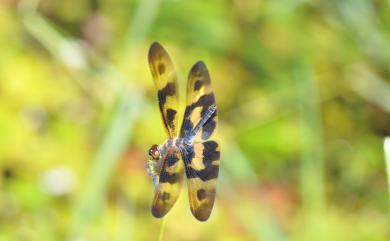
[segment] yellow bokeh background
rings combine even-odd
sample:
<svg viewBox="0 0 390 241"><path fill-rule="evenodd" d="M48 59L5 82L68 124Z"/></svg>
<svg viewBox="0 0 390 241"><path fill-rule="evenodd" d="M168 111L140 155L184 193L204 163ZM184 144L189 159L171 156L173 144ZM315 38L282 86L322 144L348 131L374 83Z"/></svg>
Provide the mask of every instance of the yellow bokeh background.
<svg viewBox="0 0 390 241"><path fill-rule="evenodd" d="M310 1L306 0L277 1L205 0L188 1L184 0L2 0L0 4L0 240L132 240L227 241L250 240L279 241L323 240L344 241L387 241L390 235L388 186L386 172L386 159L390 163L390 141L385 141L390 132L390 2L383 0ZM177 203L163 222L150 214L150 206L154 190L145 168L148 148L153 144L163 142L166 136L158 109L156 94L147 62L148 49L155 40L167 49L177 69L183 111L188 71L195 62L202 59L209 68L219 113L219 138L221 142L221 165L215 207L209 220L202 224L190 214L186 186Z"/></svg>

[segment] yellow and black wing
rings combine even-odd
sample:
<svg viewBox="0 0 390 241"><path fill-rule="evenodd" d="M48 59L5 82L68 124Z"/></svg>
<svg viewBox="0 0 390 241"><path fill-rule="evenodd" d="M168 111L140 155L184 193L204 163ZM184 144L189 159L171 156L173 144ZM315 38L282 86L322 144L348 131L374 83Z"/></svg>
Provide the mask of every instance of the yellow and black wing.
<svg viewBox="0 0 390 241"><path fill-rule="evenodd" d="M175 203L179 196L181 190L182 182L184 174L183 167L183 163L180 159L181 157L179 149L175 147L170 147L163 161L159 177L159 184L156 190L152 205L152 213L155 217L159 218L165 216Z"/></svg>
<svg viewBox="0 0 390 241"><path fill-rule="evenodd" d="M199 221L206 221L210 215L214 204L216 189L216 181L218 176L220 160L220 147L218 142L215 137L218 122L216 104L214 94L211 88L211 83L209 74L207 68L203 62L198 62L192 68L189 75L187 90L187 100L185 113L180 136L185 140L186 146L181 151L185 166L186 175L188 180L189 196L190 207L193 214Z"/></svg>
<svg viewBox="0 0 390 241"><path fill-rule="evenodd" d="M159 43L155 42L151 46L149 50L148 59L150 68L154 81L158 94L158 99L159 107L162 117L163 122L166 129L170 138L176 137L178 133L178 103L177 76L172 62L168 54L164 49Z"/></svg>

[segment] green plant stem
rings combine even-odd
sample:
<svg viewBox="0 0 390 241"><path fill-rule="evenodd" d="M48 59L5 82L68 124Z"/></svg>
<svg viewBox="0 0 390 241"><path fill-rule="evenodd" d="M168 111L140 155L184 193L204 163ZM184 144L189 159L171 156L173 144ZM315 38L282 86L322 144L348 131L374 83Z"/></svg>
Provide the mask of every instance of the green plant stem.
<svg viewBox="0 0 390 241"><path fill-rule="evenodd" d="M157 240L160 241L164 240L163 239L163 236L165 228L166 219L168 218L165 217L163 218L162 219L160 227L159 235Z"/></svg>
<svg viewBox="0 0 390 241"><path fill-rule="evenodd" d="M301 145L301 153L302 157L301 164L301 185L302 201L304 213L304 221L307 228L305 235L305 240L312 240L316 237L320 236L319 240L326 240L321 233L323 224L322 219L317 217L324 217L325 213L324 210L325 206L324 197L324 166L323 161L321 117L319 102L319 93L317 84L309 67L306 63L301 63L296 66L294 75L297 85L298 94L299 114Z"/></svg>
<svg viewBox="0 0 390 241"><path fill-rule="evenodd" d="M384 150L385 158L386 170L388 183L389 201L389 207L390 205L390 137L386 137L384 140Z"/></svg>

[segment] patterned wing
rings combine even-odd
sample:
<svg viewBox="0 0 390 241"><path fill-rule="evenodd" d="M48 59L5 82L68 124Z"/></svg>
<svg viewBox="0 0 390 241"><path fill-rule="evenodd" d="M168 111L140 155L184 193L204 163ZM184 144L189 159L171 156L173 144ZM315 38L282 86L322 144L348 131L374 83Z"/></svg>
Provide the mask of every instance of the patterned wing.
<svg viewBox="0 0 390 241"><path fill-rule="evenodd" d="M210 215L214 204L216 189L216 182L218 175L220 160L220 151L219 144L213 140L209 140L202 143L196 143L192 146L187 146L185 151L182 152L188 184L189 199L191 211L196 218L200 221L206 221Z"/></svg>
<svg viewBox="0 0 390 241"><path fill-rule="evenodd" d="M173 138L177 136L178 126L178 118L177 113L178 105L177 78L175 70L172 62L168 54L159 43L155 42L151 46L149 50L148 59L150 68L158 94L159 107L164 125L168 133L169 137Z"/></svg>
<svg viewBox="0 0 390 241"><path fill-rule="evenodd" d="M181 189L184 172L183 171L183 162L179 160L181 159L180 151L175 147L169 148L165 157L163 161L159 178L159 184L156 190L152 205L152 213L155 217L159 218L165 216L175 203L179 196Z"/></svg>
<svg viewBox="0 0 390 241"><path fill-rule="evenodd" d="M189 76L187 90L187 104L181 132L181 137L185 139L186 144L181 150L183 159L185 164L186 174L188 180L189 200L192 213L199 221L206 221L210 215L214 204L216 189L216 182L218 175L220 160L220 148L219 144L215 139L215 135L217 127L217 114L215 98L211 88L210 76L204 62L198 62L191 70Z"/></svg>
<svg viewBox="0 0 390 241"><path fill-rule="evenodd" d="M207 68L201 60L193 66L188 77L187 92L187 100L183 123L181 130L180 136L187 140L191 139L196 142L212 139L217 127L217 114L214 94L212 91L210 77Z"/></svg>

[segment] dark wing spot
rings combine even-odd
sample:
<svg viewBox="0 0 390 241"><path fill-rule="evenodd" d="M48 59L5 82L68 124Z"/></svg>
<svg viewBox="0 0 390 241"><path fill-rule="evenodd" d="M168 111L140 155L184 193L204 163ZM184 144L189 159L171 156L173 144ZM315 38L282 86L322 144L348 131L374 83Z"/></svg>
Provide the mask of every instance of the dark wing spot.
<svg viewBox="0 0 390 241"><path fill-rule="evenodd" d="M171 109L167 109L166 114L167 118L167 122L170 127L173 128L175 123L174 122L175 116L177 112L176 110Z"/></svg>
<svg viewBox="0 0 390 241"><path fill-rule="evenodd" d="M175 94L176 88L175 84L172 82L168 82L166 86L158 91L158 95L159 101L162 106L164 105L166 101L166 97L169 96L173 96Z"/></svg>
<svg viewBox="0 0 390 241"><path fill-rule="evenodd" d="M208 84L209 82L210 84L210 76L208 72L207 68L204 62L203 61L199 61L192 67L190 71L190 75L194 76L201 77L203 82Z"/></svg>
<svg viewBox="0 0 390 241"><path fill-rule="evenodd" d="M163 192L161 196L161 200L164 201L165 201L169 200L170 196L170 194L166 192Z"/></svg>
<svg viewBox="0 0 390 241"><path fill-rule="evenodd" d="M197 80L194 85L194 91L196 91L200 89L203 85L203 81L201 80Z"/></svg>
<svg viewBox="0 0 390 241"><path fill-rule="evenodd" d="M212 93L205 95L201 96L195 104L197 106L201 106L205 108L206 109L210 106L215 103L215 98L213 93Z"/></svg>
<svg viewBox="0 0 390 241"><path fill-rule="evenodd" d="M195 155L194 149L193 146L189 146L185 145L185 146L180 147L180 151L185 165L185 170L187 178L194 177L195 177L191 167L189 166L191 162Z"/></svg>
<svg viewBox="0 0 390 241"><path fill-rule="evenodd" d="M201 96L198 100L190 105L187 106L185 112L185 117L189 117L193 110L197 107L203 107L202 112L201 114L203 115L204 113L211 105L215 103L215 101L214 94L212 93L209 94Z"/></svg>
<svg viewBox="0 0 390 241"><path fill-rule="evenodd" d="M186 106L186 107L184 115L185 118L189 118L190 115L195 107L194 108L194 104L193 104Z"/></svg>
<svg viewBox="0 0 390 241"><path fill-rule="evenodd" d="M199 201L200 201L206 198L207 194L206 190L202 189L199 189L197 192L197 197Z"/></svg>
<svg viewBox="0 0 390 241"><path fill-rule="evenodd" d="M220 152L216 150L218 146L217 142L213 141L208 141L203 143L204 148L203 151L204 162L206 166L211 165L211 162L215 160L219 160L220 158Z"/></svg>
<svg viewBox="0 0 390 241"><path fill-rule="evenodd" d="M167 210L160 206L152 206L152 209L151 210L154 217L159 218L163 217L167 212Z"/></svg>
<svg viewBox="0 0 390 241"><path fill-rule="evenodd" d="M166 162L167 160L167 163L168 167L173 166L179 159L178 155L170 155L169 157L168 155Z"/></svg>
<svg viewBox="0 0 390 241"><path fill-rule="evenodd" d="M209 138L214 131L216 127L216 121L215 121L210 118L203 127L202 134L202 139L205 140L209 139Z"/></svg>
<svg viewBox="0 0 390 241"><path fill-rule="evenodd" d="M218 165L212 165L211 163L213 159L211 158L217 158L214 160L219 160L219 151L216 151L217 143L213 141L203 143L205 144L205 149L208 149L207 153L203 152L204 158L203 156L203 161L205 165L205 168L199 171L196 170L191 167L190 164L195 154L193 148L194 147L188 147L184 150L181 149L182 156L185 164L185 168L187 179L199 177L202 181L205 181L217 178L218 177L219 167Z"/></svg>
<svg viewBox="0 0 390 241"><path fill-rule="evenodd" d="M158 71L160 75L164 74L165 70L165 65L160 63L158 66Z"/></svg>
<svg viewBox="0 0 390 241"><path fill-rule="evenodd" d="M207 165L206 168L199 171L195 170L192 170L192 171L194 175L191 175L190 177L186 177L188 178L199 177L202 181L206 181L217 178L218 177L219 167L218 165Z"/></svg>
<svg viewBox="0 0 390 241"><path fill-rule="evenodd" d="M150 62L155 59L160 58L164 53L165 52L163 48L159 43L155 42L151 45L151 46L149 50L148 56L149 62Z"/></svg>
<svg viewBox="0 0 390 241"><path fill-rule="evenodd" d="M165 183L167 182L171 184L177 183L179 179L179 177L177 173L169 174L166 170L162 170L160 176L160 183Z"/></svg>

